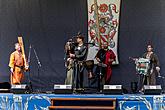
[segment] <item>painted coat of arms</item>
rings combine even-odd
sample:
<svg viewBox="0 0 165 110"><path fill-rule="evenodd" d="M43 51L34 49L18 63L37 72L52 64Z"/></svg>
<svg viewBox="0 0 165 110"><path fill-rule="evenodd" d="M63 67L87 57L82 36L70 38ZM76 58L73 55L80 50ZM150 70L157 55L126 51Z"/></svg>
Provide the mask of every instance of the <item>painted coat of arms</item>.
<svg viewBox="0 0 165 110"><path fill-rule="evenodd" d="M97 52L101 44L106 43L107 43L110 49L114 51L115 55L118 56L117 54L118 38L119 19L120 9L120 0L88 0L88 42L96 44L94 45L89 47L88 54L87 60L88 59L94 59L95 55ZM118 63L118 58L117 56L116 63L117 65Z"/></svg>

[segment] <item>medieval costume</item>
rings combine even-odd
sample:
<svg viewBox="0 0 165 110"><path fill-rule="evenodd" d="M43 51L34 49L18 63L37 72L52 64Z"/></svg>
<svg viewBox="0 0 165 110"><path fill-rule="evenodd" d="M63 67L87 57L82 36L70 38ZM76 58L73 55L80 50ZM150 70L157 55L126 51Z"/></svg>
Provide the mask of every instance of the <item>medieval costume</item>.
<svg viewBox="0 0 165 110"><path fill-rule="evenodd" d="M66 53L65 60L66 60L65 63L66 71L67 75L65 80L65 84L68 85L72 85L73 79L73 73L74 63L74 59L70 57L69 56L70 53L74 54L74 48L75 46L73 42L72 41L68 41L65 46L65 55Z"/></svg>
<svg viewBox="0 0 165 110"><path fill-rule="evenodd" d="M83 88L83 79L84 73L83 75L84 66L83 62L85 61L87 52L87 47L84 45L83 40L84 42L84 37L82 35L78 35L76 38L76 42L74 50L74 54L71 53L69 54L70 58L74 59L74 68L73 72L74 72L73 84L73 88L76 89Z"/></svg>
<svg viewBox="0 0 165 110"><path fill-rule="evenodd" d="M112 72L111 65L112 67L112 62L115 61L116 57L113 51L108 49L107 47L105 48L103 50L103 48L99 50L97 54L96 55L96 60L99 62L96 68L96 72L98 77L97 80L98 78L98 90L100 91L103 87L104 84L109 84L111 78Z"/></svg>
<svg viewBox="0 0 165 110"><path fill-rule="evenodd" d="M107 65L106 69L105 80L105 84L109 84L111 78L112 72L111 66L112 66L113 61L117 60L116 59L116 57L113 51L112 50L108 50L106 53L106 55L105 62L103 62Z"/></svg>
<svg viewBox="0 0 165 110"><path fill-rule="evenodd" d="M143 86L146 85L156 85L156 76L160 76L159 70L160 72L160 67L159 60L157 56L152 50L153 49L151 45L148 45L147 48L147 52L143 54L143 55L142 57L146 59L149 59L150 63L149 64L149 70L148 68L147 73L146 75L142 74L139 74L139 85L138 83L139 87L139 92L142 92L143 90Z"/></svg>
<svg viewBox="0 0 165 110"><path fill-rule="evenodd" d="M11 80L11 84L21 84L22 79L23 81L24 73L23 75L24 69L24 60L21 52L16 51L14 52L10 55L10 58L9 67L13 69L13 73L12 71L10 79Z"/></svg>
<svg viewBox="0 0 165 110"><path fill-rule="evenodd" d="M86 57L87 49L85 45L77 45L74 50L75 54L75 60L74 64L75 68L74 69L75 80L74 81L76 88L83 88L83 81L84 77L83 79L84 73L83 75L84 68L83 61L84 61Z"/></svg>

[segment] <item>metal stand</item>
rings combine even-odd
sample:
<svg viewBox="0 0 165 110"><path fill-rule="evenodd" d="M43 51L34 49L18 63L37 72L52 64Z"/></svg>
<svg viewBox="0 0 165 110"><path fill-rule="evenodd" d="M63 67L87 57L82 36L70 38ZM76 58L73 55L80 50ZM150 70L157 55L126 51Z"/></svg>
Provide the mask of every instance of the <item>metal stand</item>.
<svg viewBox="0 0 165 110"><path fill-rule="evenodd" d="M28 81L29 85L28 83L29 87L30 92L33 92L32 83L31 83L30 70L30 63L31 51L31 46L30 44L29 49L28 60L29 68Z"/></svg>
<svg viewBox="0 0 165 110"><path fill-rule="evenodd" d="M98 77L98 92L102 92L101 90L102 84L101 86L102 80L101 82L102 78L102 68L103 67L99 66L100 71Z"/></svg>
<svg viewBox="0 0 165 110"><path fill-rule="evenodd" d="M41 82L40 77L40 70L41 66L42 66L36 51L34 47L35 46L32 47L37 61L38 67L38 76L39 84L39 88L37 92L41 92L41 91L40 88L41 90L40 86Z"/></svg>
<svg viewBox="0 0 165 110"><path fill-rule="evenodd" d="M78 65L76 60L74 58L74 65L73 72L72 76L73 74L72 79L72 88L75 93L77 91L75 91L77 88L77 82L78 72L77 68L78 70Z"/></svg>
<svg viewBox="0 0 165 110"><path fill-rule="evenodd" d="M158 75L160 76L157 77L162 79L161 84L165 84L164 83L165 81L165 76ZM162 88L162 94L164 94L165 92L165 87L163 87ZM164 86L165 86L165 85L162 85ZM159 72L159 74L160 74L160 73Z"/></svg>
<svg viewBox="0 0 165 110"><path fill-rule="evenodd" d="M103 75L102 70L103 72L103 68L107 67L107 65L102 63L100 63L98 64L100 71L99 70L98 81L98 92L102 93L103 87L103 80L102 82Z"/></svg>

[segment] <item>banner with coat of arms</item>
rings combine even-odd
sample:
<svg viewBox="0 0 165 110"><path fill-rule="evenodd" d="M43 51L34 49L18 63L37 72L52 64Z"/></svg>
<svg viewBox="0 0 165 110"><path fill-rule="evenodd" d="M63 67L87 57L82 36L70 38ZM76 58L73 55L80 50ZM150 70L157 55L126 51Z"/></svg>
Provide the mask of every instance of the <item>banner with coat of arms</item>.
<svg viewBox="0 0 165 110"><path fill-rule="evenodd" d="M88 0L88 42L94 45L90 45L88 51L87 60L94 60L95 58L95 56L101 46L101 44L105 44L106 43L108 44L108 48L112 50L115 54L116 56L116 60L115 64L119 64L118 57L118 34L119 24L120 6L120 0Z"/></svg>

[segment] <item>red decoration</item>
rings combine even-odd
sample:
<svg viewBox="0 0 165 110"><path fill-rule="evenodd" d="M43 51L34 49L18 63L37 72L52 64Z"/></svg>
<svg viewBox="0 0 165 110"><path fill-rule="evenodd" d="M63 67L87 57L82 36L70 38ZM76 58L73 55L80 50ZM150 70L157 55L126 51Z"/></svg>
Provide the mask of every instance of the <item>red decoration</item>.
<svg viewBox="0 0 165 110"><path fill-rule="evenodd" d="M104 27L100 27L100 33L105 33L106 29Z"/></svg>
<svg viewBox="0 0 165 110"><path fill-rule="evenodd" d="M118 13L117 8L115 4L111 4L112 6L112 11L113 9L115 13Z"/></svg>
<svg viewBox="0 0 165 110"><path fill-rule="evenodd" d="M107 4L101 4L99 8L100 12L104 13L107 12L108 8Z"/></svg>

